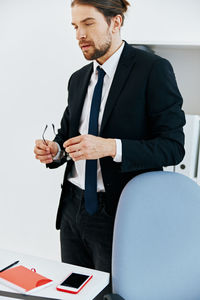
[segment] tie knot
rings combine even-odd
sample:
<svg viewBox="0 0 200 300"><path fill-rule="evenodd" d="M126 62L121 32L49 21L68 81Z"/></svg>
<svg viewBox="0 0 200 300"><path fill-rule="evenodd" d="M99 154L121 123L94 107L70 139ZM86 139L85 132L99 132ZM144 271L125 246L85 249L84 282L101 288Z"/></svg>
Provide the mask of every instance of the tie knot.
<svg viewBox="0 0 200 300"><path fill-rule="evenodd" d="M98 74L98 78L104 78L105 74L106 74L104 70L98 66L97 68Z"/></svg>

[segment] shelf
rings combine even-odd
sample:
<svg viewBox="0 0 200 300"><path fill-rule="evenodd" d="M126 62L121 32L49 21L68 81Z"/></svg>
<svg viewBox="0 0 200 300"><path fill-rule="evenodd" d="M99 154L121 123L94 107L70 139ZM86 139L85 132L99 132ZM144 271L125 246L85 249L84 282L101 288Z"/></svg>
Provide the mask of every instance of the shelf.
<svg viewBox="0 0 200 300"><path fill-rule="evenodd" d="M130 44L137 45L147 45L151 47L153 47L157 46L162 47L179 48L196 49L200 48L200 41L198 44L192 43L188 43L184 42L180 43L163 42L159 41L155 42L157 41L148 40L150 41L136 41L132 40L127 42Z"/></svg>

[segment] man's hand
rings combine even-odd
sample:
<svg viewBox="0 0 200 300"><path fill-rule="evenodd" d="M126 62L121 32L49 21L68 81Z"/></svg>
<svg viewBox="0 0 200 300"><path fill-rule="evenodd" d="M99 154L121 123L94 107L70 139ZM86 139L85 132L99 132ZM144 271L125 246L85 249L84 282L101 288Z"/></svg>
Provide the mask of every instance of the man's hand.
<svg viewBox="0 0 200 300"><path fill-rule="evenodd" d="M41 163L47 164L53 162L53 157L56 156L56 155L58 151L58 147L56 143L48 140L46 140L47 145L45 144L43 140L36 140L35 143L34 151L36 160L37 159L40 160Z"/></svg>
<svg viewBox="0 0 200 300"><path fill-rule="evenodd" d="M75 137L68 140L63 144L63 148L64 147L66 152L69 153L70 157L75 161L93 159L97 159L108 156L112 156L114 158L116 154L116 143L114 139L107 139L90 135L82 135Z"/></svg>

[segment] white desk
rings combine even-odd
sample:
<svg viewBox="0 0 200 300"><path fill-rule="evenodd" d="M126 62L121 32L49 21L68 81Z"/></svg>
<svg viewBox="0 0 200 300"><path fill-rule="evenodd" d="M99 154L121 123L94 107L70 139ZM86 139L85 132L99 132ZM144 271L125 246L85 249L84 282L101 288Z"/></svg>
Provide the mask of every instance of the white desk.
<svg viewBox="0 0 200 300"><path fill-rule="evenodd" d="M47 277L53 280L53 284L50 286L42 289L37 292L32 293L31 295L46 297L57 299L70 300L91 300L97 295L108 285L109 281L109 273L107 273L95 270L68 264L60 263L56 261L53 261L42 258L35 257L14 252L0 249L0 261L1 265L5 260L15 261L20 260L19 264L21 264L28 268L35 268L38 273ZM76 295L71 294L57 291L56 286L63 281L71 271L82 273L91 274L94 276L83 289ZM0 284L0 291L7 291L16 293L12 288L12 290L4 285ZM5 297L0 294L0 300L7 300L12 298Z"/></svg>

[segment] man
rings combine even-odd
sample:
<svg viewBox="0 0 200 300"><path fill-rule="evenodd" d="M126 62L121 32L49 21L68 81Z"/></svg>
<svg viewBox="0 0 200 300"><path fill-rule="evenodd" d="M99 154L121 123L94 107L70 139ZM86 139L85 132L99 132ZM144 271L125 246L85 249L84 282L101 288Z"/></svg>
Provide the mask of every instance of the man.
<svg viewBox="0 0 200 300"><path fill-rule="evenodd" d="M37 140L34 151L37 159L46 164L50 168L55 168L66 162L64 151L72 158L67 163L62 189L61 198L57 218L57 229L60 229L62 261L110 272L111 262L112 240L114 219L120 195L122 190L128 181L137 175L148 171L161 170L163 166L174 165L178 164L184 157L184 136L182 128L185 123L184 113L181 109L182 99L178 89L172 67L168 61L158 56L133 48L121 39L120 30L124 20L124 15L129 4L126 0L73 0L72 5L72 24L76 32L76 37L85 58L94 61L76 72L70 78L68 88L68 105L64 113L58 133L54 141Z"/></svg>

